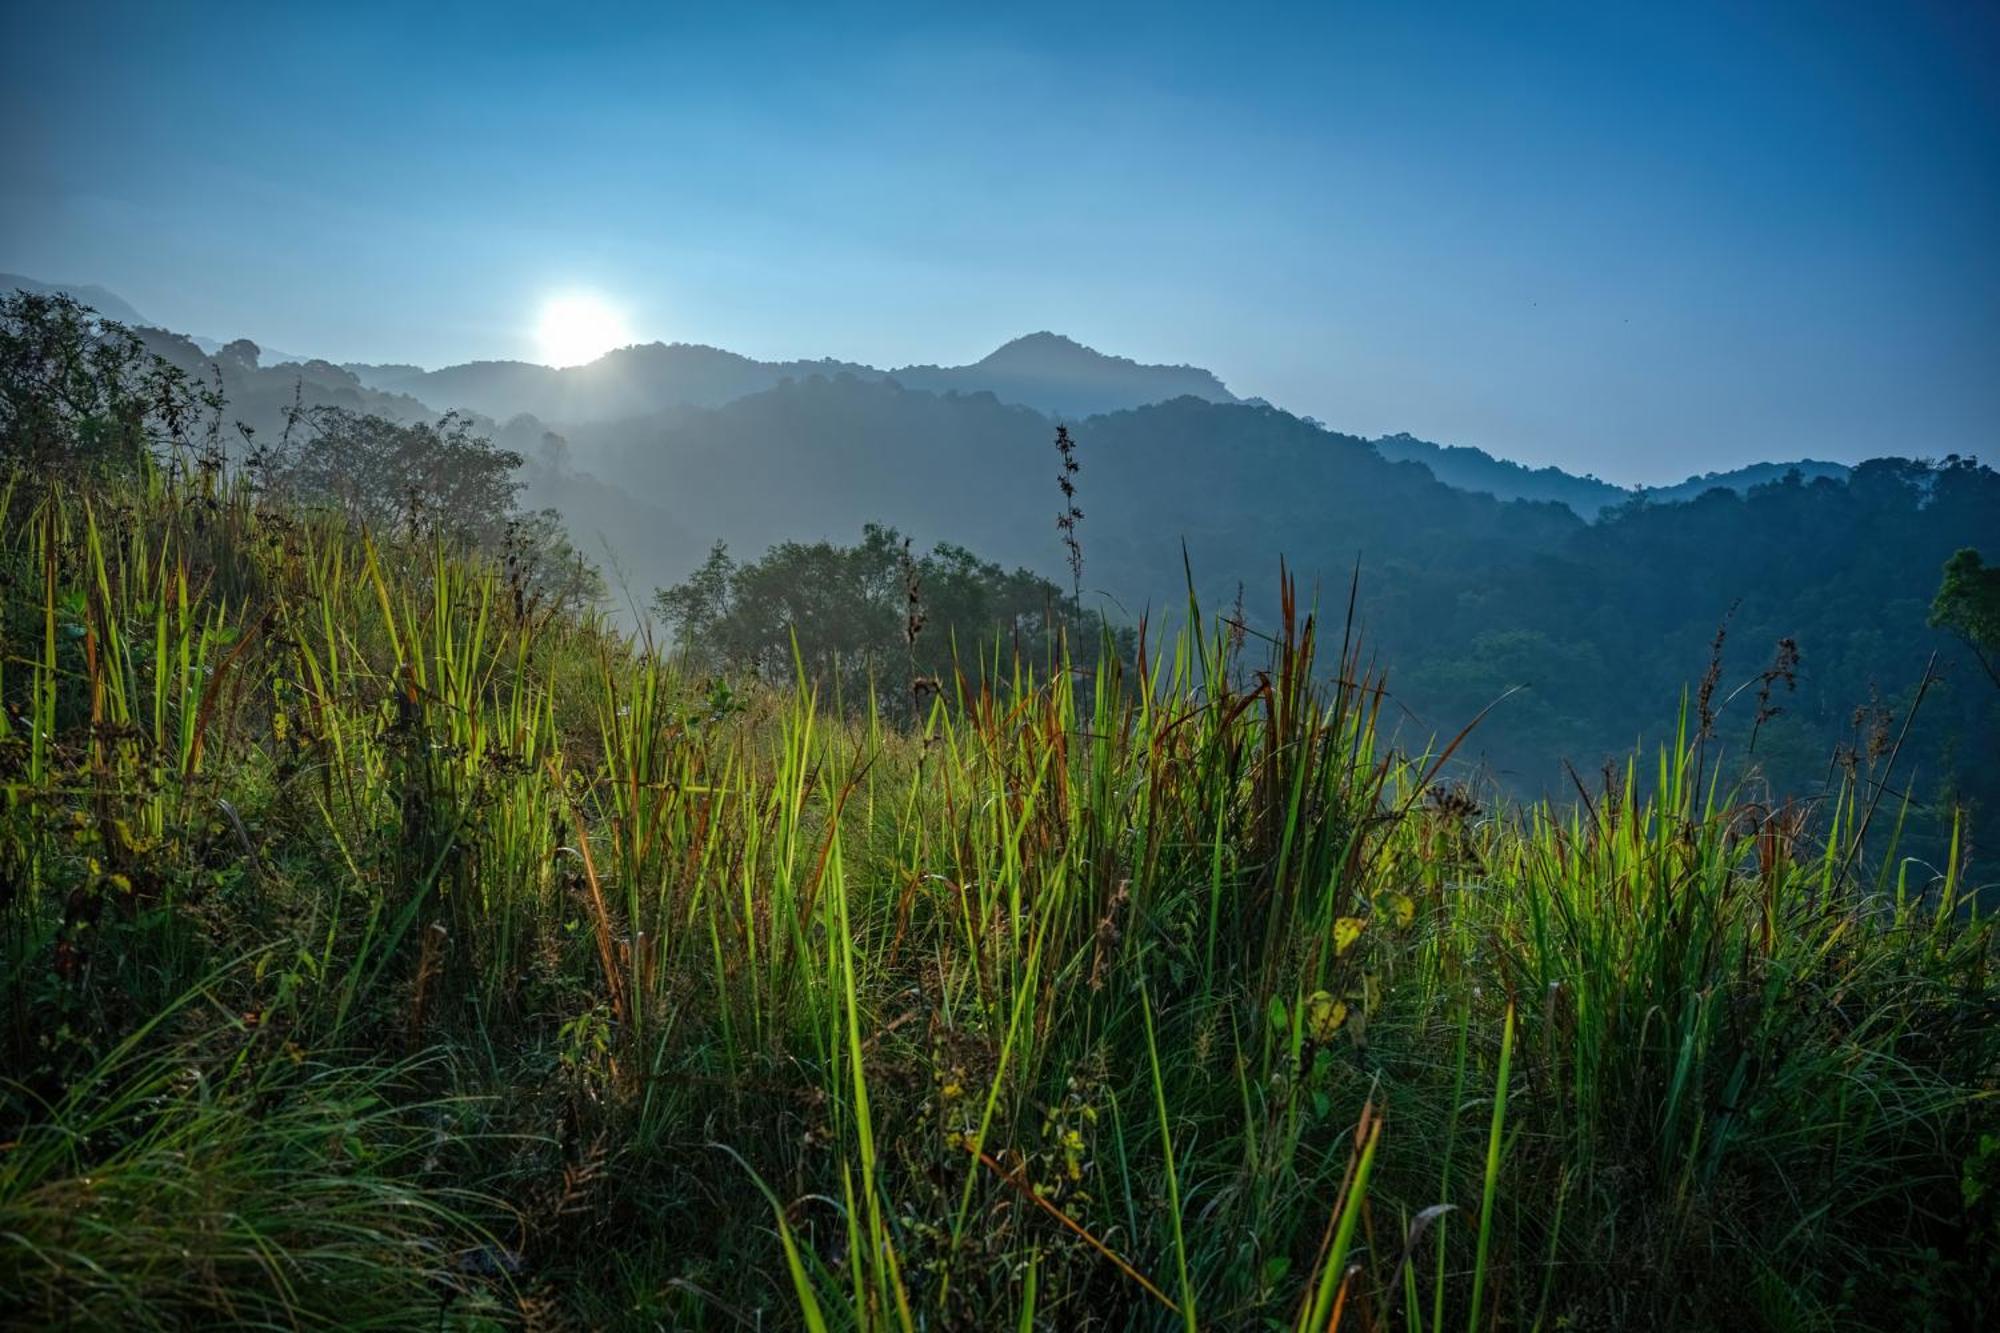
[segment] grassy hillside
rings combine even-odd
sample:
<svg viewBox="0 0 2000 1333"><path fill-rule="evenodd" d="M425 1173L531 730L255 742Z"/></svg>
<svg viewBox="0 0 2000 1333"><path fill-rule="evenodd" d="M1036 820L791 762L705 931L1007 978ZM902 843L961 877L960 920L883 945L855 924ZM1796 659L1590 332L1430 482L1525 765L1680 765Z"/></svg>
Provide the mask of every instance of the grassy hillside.
<svg viewBox="0 0 2000 1333"><path fill-rule="evenodd" d="M1491 721L1470 708L1443 747L1398 746L1395 695L1356 622L1321 623L1290 582L1219 617L1197 605L1108 643L1068 644L1064 590L947 546L920 558L883 530L854 551L800 544L684 591L677 650L619 632L551 517L515 510L517 458L465 428L319 409L301 430L230 461L216 392L68 303L21 297L0 324L0 1170L0 1323L11 1326L1070 1328L1949 1327L1990 1320L2000 1252L2000 998L1961 821L1925 860L1903 855L1912 808L1899 776L1914 700L1804 804L1737 781L1712 675L1657 749L1575 779L1560 803L1519 804L1462 775L1459 758ZM1764 494L1759 505L1851 505L1850 527L1898 544L1914 487L1940 526L1980 513L1984 472L1904 466ZM854 586L820 589L841 633L853 605L902 640L860 674L803 643L787 678L753 591L824 564ZM1635 557L1701 576L1742 514L1711 495L1683 521L1634 510L1640 544L1600 553L1604 579ZM993 642L969 604L1041 605L1038 634ZM1444 490L1475 549L1513 507ZM1865 563L1821 571L1860 610L1880 594ZM718 674L745 633L767 660L757 675ZM1402 510L1444 488L1402 466ZM1287 419L1270 412L1248 459L1282 447ZM1322 466L1387 469L1357 441ZM1772 524L1762 559L1800 562Z"/></svg>
<svg viewBox="0 0 2000 1333"><path fill-rule="evenodd" d="M1896 805L1862 785L1815 809L1759 807L1712 783L1711 740L1692 730L1559 806L1497 807L1383 744L1380 686L1341 632L1288 609L1252 637L1187 633L1085 680L1040 661L967 669L908 730L835 714L812 693L696 680L586 617L521 615L500 563L267 503L214 469L73 487L15 474L0 489L7 656L1 669L7 1082L0 1103L0 1298L16 1323L730 1327L1887 1327L1976 1318L1995 1277L1995 937L1954 870L1895 861Z"/></svg>

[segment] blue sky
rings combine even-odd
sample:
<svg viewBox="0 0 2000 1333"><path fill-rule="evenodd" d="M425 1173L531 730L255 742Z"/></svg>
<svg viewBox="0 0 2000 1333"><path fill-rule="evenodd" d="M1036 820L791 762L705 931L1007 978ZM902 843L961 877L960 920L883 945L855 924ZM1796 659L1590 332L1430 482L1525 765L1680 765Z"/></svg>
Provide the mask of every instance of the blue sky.
<svg viewBox="0 0 2000 1333"><path fill-rule="evenodd" d="M1765 457L2000 451L2000 13L1990 4L1721 5L1664 5L987 6L959 15L942 6L602 6L8 5L0 16L1 270L109 287L172 327L333 358L438 363L533 354L536 310L551 293L588 288L623 308L637 336L714 343L761 357L833 355L878 364L971 361L1008 337L1048 327L1125 356L1210 366L1234 388L1363 434L1401 430L1626 481L1656 482Z"/></svg>

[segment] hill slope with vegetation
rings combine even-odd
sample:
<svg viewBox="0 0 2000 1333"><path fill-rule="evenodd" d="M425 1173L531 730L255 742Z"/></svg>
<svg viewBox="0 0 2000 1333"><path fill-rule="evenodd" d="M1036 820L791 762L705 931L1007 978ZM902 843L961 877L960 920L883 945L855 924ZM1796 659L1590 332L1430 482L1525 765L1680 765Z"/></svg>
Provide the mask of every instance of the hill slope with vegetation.
<svg viewBox="0 0 2000 1333"><path fill-rule="evenodd" d="M479 437L354 415L241 466L214 446L225 405L110 330L16 302L0 321L0 756L5 1068L0 1100L0 1314L19 1324L938 1328L1977 1326L1994 1317L2000 1171L1994 927L1973 910L1959 847L1927 867L1899 858L1890 755L1862 755L1818 803L1773 805L1720 781L1710 695L1664 746L1581 783L1572 801L1507 806L1446 779L1449 754L1393 746L1385 684L1344 624L1311 616L1287 583L1269 616L1215 618L1191 606L1178 631L1077 660L1071 623L1021 653L969 631L947 680L878 682L909 711L835 705L808 677L731 676L614 631L577 584L535 585L522 566L506 457ZM394 491L345 492L326 448L393 462ZM950 583L950 561L918 568L906 601L914 673L926 590Z"/></svg>
<svg viewBox="0 0 2000 1333"><path fill-rule="evenodd" d="M1846 477L1852 470L1845 465L1809 459L1783 463L1760 463L1724 472L1710 473L1667 486L1627 488L1589 476L1578 476L1551 466L1531 468L1471 447L1441 445L1402 433L1372 440L1376 451L1389 460L1422 463L1440 480L1456 488L1487 493L1502 499L1546 500L1564 504L1588 521L1639 497L1654 503L1692 500L1715 488L1747 493L1753 487L1780 482L1796 470L1804 480Z"/></svg>
<svg viewBox="0 0 2000 1333"><path fill-rule="evenodd" d="M1832 763L1880 746L1922 694L1898 761L1914 804L1910 846L1924 856L1941 854L1953 808L1964 807L1982 860L2000 845L2000 772L1983 758L2000 749L2000 694L1962 638L1928 624L1929 599L1955 551L2000 547L2000 477L1971 460L1874 460L1859 467L1758 465L1607 504L1593 523L1577 518L1576 479L1421 443L1357 439L1263 405L1185 397L1077 420L1070 430L1081 465L1085 604L1129 627L1176 613L1190 570L1204 602L1270 620L1281 559L1326 607L1341 607L1358 571L1357 619L1377 660L1396 669L1391 724L1403 744L1420 747L1500 700L1459 755L1516 794L1560 793L1658 728L1717 661L1730 773L1783 800L1822 792ZM693 578L719 540L739 563L785 543L852 543L870 523L1048 577L1063 570L1048 416L990 393L920 391L860 367L717 390L718 403L552 429L536 417L466 419L520 459L525 503L560 515L579 550L607 569L615 612L629 627L644 619L657 591ZM437 418L428 403L378 389L327 363L265 367L247 342L205 358L191 342L148 330L148 346L219 389L259 442L276 439L303 403L411 422ZM1124 375L1134 393L1180 371L1108 359L1052 335L1037 335L1021 354L1032 369L1047 361ZM648 380L642 348L573 371L547 371L593 403L590 375L610 376L645 403L680 393L673 378ZM774 368L735 357L759 377Z"/></svg>
<svg viewBox="0 0 2000 1333"><path fill-rule="evenodd" d="M1591 773L1671 716L1716 660L1734 777L1755 773L1778 798L1821 791L1832 756L1866 749L1924 693L1902 756L1929 849L1938 846L1955 803L1976 810L1982 848L2000 845L2000 774L1986 758L2000 749L2000 695L1962 641L1926 623L1944 563L1960 548L2000 544L2000 474L1969 460L1872 460L1842 477L1789 476L1743 493L1714 488L1683 504L1631 499L1588 524L1560 503L1502 499L1444 485L1423 465L1385 461L1367 441L1327 431L1274 408L1181 400L1077 422L1085 602L1129 623L1177 614L1190 570L1206 605L1243 607L1257 624L1276 617L1275 578L1283 560L1325 609L1343 610L1358 574L1357 618L1375 658L1395 670L1393 726L1409 746L1446 736L1505 695L1461 752L1519 792L1569 791L1569 767ZM940 396L844 377L805 381L615 438L580 434L573 446L574 469L646 498L672 518L685 548L668 555L678 583L718 538L744 554L795 539L851 540L872 520L930 542L950 539L1010 565L1061 570L1051 426L1039 415L985 396ZM1784 656L1790 664L1768 694L1756 682Z"/></svg>

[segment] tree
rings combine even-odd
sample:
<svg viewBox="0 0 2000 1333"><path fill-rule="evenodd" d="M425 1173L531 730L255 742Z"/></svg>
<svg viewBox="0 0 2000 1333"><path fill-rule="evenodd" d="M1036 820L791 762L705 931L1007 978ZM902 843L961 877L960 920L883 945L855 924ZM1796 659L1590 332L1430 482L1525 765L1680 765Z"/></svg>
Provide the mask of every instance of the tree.
<svg viewBox="0 0 2000 1333"><path fill-rule="evenodd" d="M802 664L808 676L857 703L870 684L887 685L907 671L913 699L938 686L961 664L974 674L985 651L1002 642L1010 660L1017 646L1027 662L1052 663L1073 614L1069 592L1027 569L1007 570L949 542L914 558L895 529L868 523L857 545L787 542L771 547L761 559L739 564L719 542L701 567L683 582L656 591L652 609L690 661L708 670L738 670L781 680ZM1091 616L1069 646L1079 666L1093 662L1101 645L1100 620ZM1128 629L1112 636L1120 656L1133 652L1133 637ZM899 697L898 689L878 690L884 703Z"/></svg>
<svg viewBox="0 0 2000 1333"><path fill-rule="evenodd" d="M506 582L516 615L523 620L593 606L603 602L608 590L601 570L573 546L559 510L548 508L513 513L505 524L500 550Z"/></svg>
<svg viewBox="0 0 2000 1333"><path fill-rule="evenodd" d="M148 351L136 335L66 296L16 292L0 299L0 462L35 476L132 473L168 454L207 446L210 457L218 437L222 402L218 392Z"/></svg>
<svg viewBox="0 0 2000 1333"><path fill-rule="evenodd" d="M406 423L332 404L293 408L276 440L264 442L241 423L251 472L276 499L339 509L351 520L385 534L441 535L469 544L502 561L514 607L523 616L593 604L605 594L602 575L574 549L555 510L519 511L521 455L498 447L462 416ZM187 457L221 476L226 465L220 439L225 400L219 385L226 372L236 384L255 371L261 351L249 340L232 341L211 364L216 383L207 383L153 350L141 336L65 296L18 292L0 299L0 466L33 478L130 476L157 462Z"/></svg>
<svg viewBox="0 0 2000 1333"><path fill-rule="evenodd" d="M251 465L269 492L290 503L338 508L352 521L385 535L445 538L486 552L501 561L507 589L516 614L524 619L600 603L606 592L602 573L576 550L556 509L519 509L521 454L499 447L462 416L449 413L436 422L403 423L341 407L324 406L303 410L279 440L254 452Z"/></svg>
<svg viewBox="0 0 2000 1333"><path fill-rule="evenodd" d="M728 554L726 543L717 541L702 566L681 583L655 591L654 616L675 632L680 649L694 661L716 654L719 624L729 611L736 564Z"/></svg>
<svg viewBox="0 0 2000 1333"><path fill-rule="evenodd" d="M519 454L499 448L463 417L449 413L437 422L401 423L339 407L321 406L302 413L303 432L294 432L260 456L259 467L268 488L301 504L337 506L352 520L380 532L440 533L497 551L503 542L521 485L514 475L523 461Z"/></svg>
<svg viewBox="0 0 2000 1333"><path fill-rule="evenodd" d="M1978 550L1967 547L1959 550L1945 563L1942 580L1930 608L1930 624L1957 634L1971 649L1988 676L2000 688L2000 620L2000 566L1986 566Z"/></svg>

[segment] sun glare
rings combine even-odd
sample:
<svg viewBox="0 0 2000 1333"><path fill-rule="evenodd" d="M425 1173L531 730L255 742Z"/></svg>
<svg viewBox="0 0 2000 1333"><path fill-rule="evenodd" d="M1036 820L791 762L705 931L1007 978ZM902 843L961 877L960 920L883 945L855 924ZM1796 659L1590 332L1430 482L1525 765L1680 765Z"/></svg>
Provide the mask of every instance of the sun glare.
<svg viewBox="0 0 2000 1333"><path fill-rule="evenodd" d="M570 293L551 298L542 307L536 332L540 353L548 365L563 367L584 364L631 342L622 314L600 298L586 293Z"/></svg>

